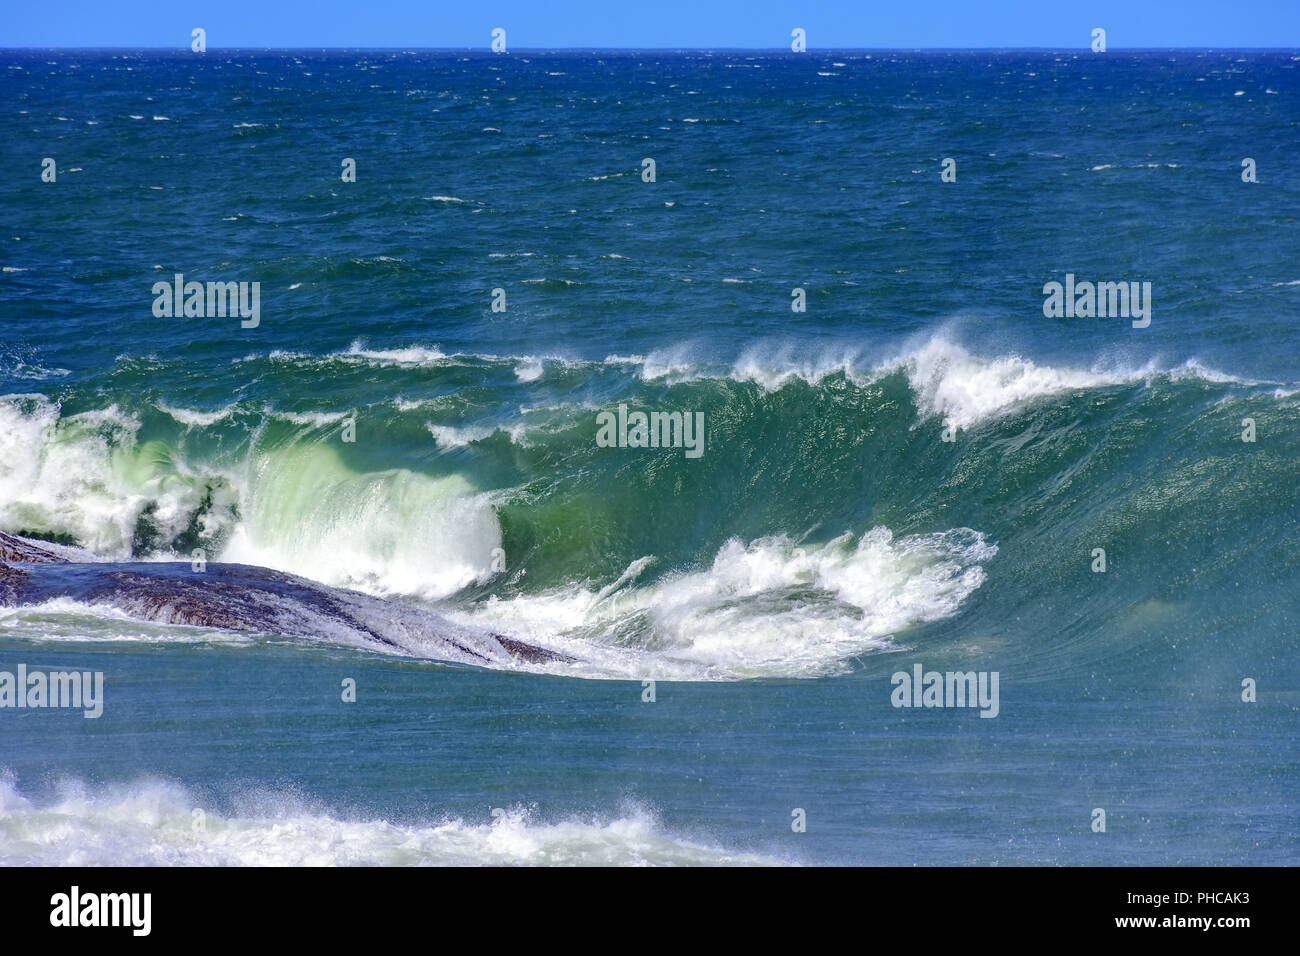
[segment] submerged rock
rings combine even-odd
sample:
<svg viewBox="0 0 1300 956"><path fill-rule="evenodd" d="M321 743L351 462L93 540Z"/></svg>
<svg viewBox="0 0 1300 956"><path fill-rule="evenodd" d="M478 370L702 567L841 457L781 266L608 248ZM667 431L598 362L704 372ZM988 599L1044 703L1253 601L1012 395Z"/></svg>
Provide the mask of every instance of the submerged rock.
<svg viewBox="0 0 1300 956"><path fill-rule="evenodd" d="M59 546L46 544L6 533L0 531L0 562L24 562L39 563L62 562L70 559L58 553Z"/></svg>
<svg viewBox="0 0 1300 956"><path fill-rule="evenodd" d="M521 661L537 664L572 661L566 656L501 635L459 625L428 610L328 586L286 573L249 565L209 563L199 572L187 563L129 563L69 560L67 555L77 551L0 533L0 561L26 563L21 569L0 562L0 606L33 605L63 597L87 604L111 606L136 619L172 624L312 638L345 645L376 648L412 656L489 666Z"/></svg>
<svg viewBox="0 0 1300 956"><path fill-rule="evenodd" d="M17 603L16 598L19 588L24 584L26 577L25 573L21 569L13 568L0 561L0 605L11 605Z"/></svg>

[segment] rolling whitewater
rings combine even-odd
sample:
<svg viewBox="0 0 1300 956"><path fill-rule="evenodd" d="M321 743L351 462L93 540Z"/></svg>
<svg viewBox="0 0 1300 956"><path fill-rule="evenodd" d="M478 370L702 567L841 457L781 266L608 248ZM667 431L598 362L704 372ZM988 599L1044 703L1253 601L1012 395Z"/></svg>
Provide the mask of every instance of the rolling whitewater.
<svg viewBox="0 0 1300 956"><path fill-rule="evenodd" d="M1300 55L1261 52L1069 53L674 53L228 52L212 53L0 52L0 156L10 170L57 158L57 183L24 173L0 182L6 222L0 261L0 669L103 672L104 713L0 708L0 863L911 863L1268 864L1296 863L1300 428L1300 173L1291 152L1300 113ZM894 707L890 677L915 666L1001 674L997 720L958 709ZM1069 276L1151 283L1149 326L1125 318L1047 315L1043 285ZM197 281L260 282L260 319L157 314L154 287L179 274ZM700 451L601 444L598 416L619 410L701 415ZM1243 155L1259 163L1259 182L1241 180Z"/></svg>

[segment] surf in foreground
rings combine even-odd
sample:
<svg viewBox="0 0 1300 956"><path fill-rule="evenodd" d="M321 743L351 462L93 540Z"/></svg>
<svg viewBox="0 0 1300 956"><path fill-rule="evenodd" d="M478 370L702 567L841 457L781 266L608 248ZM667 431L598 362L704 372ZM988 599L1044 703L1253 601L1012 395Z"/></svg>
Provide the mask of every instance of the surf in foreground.
<svg viewBox="0 0 1300 956"><path fill-rule="evenodd" d="M504 808L489 822L473 823L457 817L402 824L364 816L343 816L315 806L292 793L256 792L240 793L230 811L204 810L203 801L179 784L153 778L97 788L77 780L65 780L43 800L23 795L11 780L0 774L0 859L7 865L58 866L487 866L542 865L562 866L781 865L786 861L761 854L738 852L672 835L644 807L630 806L606 819L590 813L547 821L525 807Z"/></svg>

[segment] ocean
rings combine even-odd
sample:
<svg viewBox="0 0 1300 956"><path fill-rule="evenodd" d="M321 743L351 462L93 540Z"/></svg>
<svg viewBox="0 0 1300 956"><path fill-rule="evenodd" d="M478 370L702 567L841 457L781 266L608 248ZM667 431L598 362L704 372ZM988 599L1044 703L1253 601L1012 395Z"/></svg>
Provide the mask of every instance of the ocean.
<svg viewBox="0 0 1300 956"><path fill-rule="evenodd" d="M58 595L0 607L0 670L103 672L102 712L0 705L0 864L1090 864L1295 864L1299 859L1300 330L1300 53L1248 51L698 52L213 51L0 51L0 531L53 544L91 571L52 570ZM359 610L365 626L230 629L85 590L74 574L134 575L167 563L200 590L229 563L292 574ZM929 706L902 685L916 670L994 678L995 705ZM256 310L171 307L176 282L257 284ZM1124 283L1129 309L1053 310L1048 284ZM501 634L543 656L461 653L444 634ZM636 440L636 414L656 415L658 448Z"/></svg>

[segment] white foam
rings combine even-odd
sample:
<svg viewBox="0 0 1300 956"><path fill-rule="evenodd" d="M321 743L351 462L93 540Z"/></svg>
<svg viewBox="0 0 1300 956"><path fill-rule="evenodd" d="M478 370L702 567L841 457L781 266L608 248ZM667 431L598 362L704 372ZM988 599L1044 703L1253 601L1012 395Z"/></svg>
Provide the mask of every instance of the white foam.
<svg viewBox="0 0 1300 956"><path fill-rule="evenodd" d="M943 417L947 423L962 428L1006 414L1037 398L1077 390L1143 382L1162 377L1174 381L1196 379L1218 384L1261 384L1216 370L1193 358L1175 367L1160 368L1154 361L1132 368L1048 366L1013 353L988 358L973 353L940 333L884 360L853 344L810 350L793 344L765 342L747 347L728 369L690 360L684 346L640 356L608 355L603 362L610 365L640 365L639 376L646 381L663 380L668 384L722 378L755 383L768 392L778 391L797 381L816 386L831 376L842 375L860 387L899 372L905 373L923 415Z"/></svg>
<svg viewBox="0 0 1300 956"><path fill-rule="evenodd" d="M389 400L389 404L399 411L412 411L417 410L423 407L434 406L442 404L444 399L439 398L407 400L403 398L399 395Z"/></svg>
<svg viewBox="0 0 1300 956"><path fill-rule="evenodd" d="M777 391L798 380L815 386L832 375L842 375L860 386L899 372L905 373L923 415L940 415L949 425L965 428L1007 412L1032 399L1068 390L1088 388L1132 380L1139 373L1123 372L1111 373L1044 366L1014 354L991 358L978 357L942 336L934 336L924 343L888 360L873 362L861 349L849 346L806 354L789 345L752 347L740 356L729 375L735 380L755 382L767 391Z"/></svg>
<svg viewBox="0 0 1300 956"><path fill-rule="evenodd" d="M459 447L464 447L472 443L489 437L498 430L495 426L455 426L427 424L427 428L434 437L439 447L444 449Z"/></svg>
<svg viewBox="0 0 1300 956"><path fill-rule="evenodd" d="M311 428L324 428L339 423L348 417L349 412L323 412L319 411L305 412L296 412L268 409L267 413L271 416L294 424Z"/></svg>
<svg viewBox="0 0 1300 956"><path fill-rule="evenodd" d="M950 425L963 429L1005 413L1030 400L1058 393L1130 382L1141 372L1101 372L1039 365L1017 355L1007 355L992 359L980 358L945 339L936 337L918 350L886 364L885 369L900 368L904 370L922 408L943 418Z"/></svg>
<svg viewBox="0 0 1300 956"><path fill-rule="evenodd" d="M197 521L205 540L227 540L225 549L207 559L246 562L298 574L331 585L350 587L376 594L438 598L490 577L494 549L500 546L500 529L489 498L458 476L432 477L403 469L358 473L344 465L334 443L306 441L247 454L217 469L196 470L162 442L137 443L139 420L114 406L62 418L59 405L35 395L0 398L0 529L71 538L93 553L118 560L130 557L138 525L145 514L164 549ZM311 428L334 424L345 414L271 412L267 413ZM167 407L169 414L194 428L216 423L230 412L201 413ZM438 435L441 444L463 444L488 434L449 429ZM515 442L524 440L524 425L503 427Z"/></svg>
<svg viewBox="0 0 1300 956"><path fill-rule="evenodd" d="M175 407L159 401L155 406L179 423L192 427L206 427L228 418L236 409L236 405L232 404L212 412L206 412Z"/></svg>
<svg viewBox="0 0 1300 956"><path fill-rule="evenodd" d="M12 778L0 777L0 864L11 866L298 866L657 865L779 865L784 861L683 839L666 832L650 811L631 804L612 816L571 816L548 822L534 812L514 807L494 820L469 820L449 815L416 823L394 823L377 816L335 813L290 794L254 790L237 796L234 811L218 811L176 782L157 779L93 786L77 781L63 781L50 800L33 800L19 791ZM203 827L195 827L195 810L203 810Z"/></svg>
<svg viewBox="0 0 1300 956"><path fill-rule="evenodd" d="M176 473L157 446L144 445L145 454L137 454L138 419L114 406L62 418L59 406L42 397L9 397L0 399L0 528L70 537L86 548L103 556L128 556L138 519L147 506L153 523L174 536L182 531L202 500L203 490Z"/></svg>
<svg viewBox="0 0 1300 956"><path fill-rule="evenodd" d="M544 374L544 358L570 367L633 366L642 381L674 385L693 381L728 379L756 384L772 393L798 381L817 386L830 376L841 375L860 387L901 371L906 374L924 415L938 415L961 428L1007 413L1034 399L1068 391L1144 382L1159 378L1177 381L1195 378L1217 384L1261 384L1213 369L1194 358L1175 366L1160 366L1154 359L1136 367L1053 366L1011 352L988 357L972 352L941 331L888 357L857 343L811 349L798 343L763 341L747 347L729 364L698 359L689 343L641 354L610 354L598 362L553 356L507 356L473 353L446 354L434 347L370 350L355 342L347 351L318 356L274 350L266 359L320 364L339 361L411 367L431 366L466 361L510 365L518 381L533 382ZM238 361L253 361L260 356L250 355Z"/></svg>
<svg viewBox="0 0 1300 956"><path fill-rule="evenodd" d="M205 644L244 645L253 643L253 637L244 632L197 627L142 620L122 608L107 604L81 602L68 598L57 598L40 604L11 608L0 608L0 632L5 638L58 643Z"/></svg>
<svg viewBox="0 0 1300 956"><path fill-rule="evenodd" d="M670 349L657 350L640 360L639 377L645 381L663 380L667 384L674 384L695 379L699 373L696 365L691 359L686 345Z"/></svg>
<svg viewBox="0 0 1300 956"><path fill-rule="evenodd" d="M277 349L265 354L251 353L239 359L232 360L235 364L262 360L292 364L320 365L340 362L348 364L401 367L421 367L437 365L448 358L437 347L414 346L392 349L369 349L358 341L352 343L347 350L320 355Z"/></svg>
<svg viewBox="0 0 1300 956"><path fill-rule="evenodd" d="M489 601L453 616L499 629L542 646L567 651L581 659L580 676L696 680L727 680L757 677L813 677L845 672L854 657L891 648L895 631L951 616L985 580L983 563L995 557L998 548L970 529L895 539L888 529L876 528L856 539L847 534L820 546L798 546L784 535L723 545L707 569L677 574L644 586L634 585L654 563L648 555L633 563L618 580L598 590L576 584L550 593ZM640 652L627 647L632 635Z"/></svg>
<svg viewBox="0 0 1300 956"><path fill-rule="evenodd" d="M811 355L800 354L792 345L767 346L759 345L746 349L731 368L730 377L738 381L753 381L767 391L776 391L797 380L815 385L834 374L844 374L860 384L865 380L858 370L862 350L852 345L833 350L822 350Z"/></svg>
<svg viewBox="0 0 1300 956"><path fill-rule="evenodd" d="M412 366L424 366L436 363L448 357L436 347L415 346L397 349L377 350L364 348L360 342L354 342L344 353L335 353L335 357L346 359L360 359L383 365Z"/></svg>
<svg viewBox="0 0 1300 956"><path fill-rule="evenodd" d="M406 595L437 599L492 576L493 551L501 545L501 531L490 501L457 475L436 478L403 469L358 473L344 465L334 444L298 445L252 456L240 484L246 491L241 502L242 521L220 558L287 571L333 586L348 587L383 596Z"/></svg>
<svg viewBox="0 0 1300 956"><path fill-rule="evenodd" d="M38 363L34 364L29 363L17 356L10 356L0 368L0 376L18 380L41 381L64 377L71 374L70 370L56 367L48 368Z"/></svg>
<svg viewBox="0 0 1300 956"><path fill-rule="evenodd" d="M514 373L518 380L522 382L532 382L538 380L544 374L544 366L541 359L533 357L526 357L516 367Z"/></svg>

